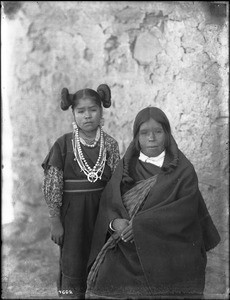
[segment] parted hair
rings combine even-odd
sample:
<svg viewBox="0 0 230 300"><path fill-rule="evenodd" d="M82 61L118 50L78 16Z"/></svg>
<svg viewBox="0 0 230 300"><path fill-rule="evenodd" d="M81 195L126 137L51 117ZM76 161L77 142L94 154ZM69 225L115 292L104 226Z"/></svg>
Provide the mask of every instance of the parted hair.
<svg viewBox="0 0 230 300"><path fill-rule="evenodd" d="M140 111L137 115L134 122L133 129L133 136L137 150L140 151L139 140L139 138L138 133L141 125L145 122L152 118L153 119L161 124L164 131L166 140L165 141L165 147L166 149L170 147L171 135L171 129L169 121L167 117L164 112L160 109L156 107L146 107L146 108Z"/></svg>
<svg viewBox="0 0 230 300"><path fill-rule="evenodd" d="M103 107L108 108L111 106L111 91L108 85L104 84L102 84L98 86L97 91L88 88L79 90L74 94L70 94L67 88L63 88L61 92L61 108L62 110L66 110L71 106L73 110L74 109L78 103L79 99L89 98L94 100L99 107Z"/></svg>
<svg viewBox="0 0 230 300"><path fill-rule="evenodd" d="M133 139L127 149L125 154L123 158L123 177L122 182L126 184L132 184L135 180L129 176L130 165L132 164L131 160L134 156L138 158L140 152L139 137L139 131L141 124L142 124L152 118L161 124L165 133L166 138L165 142L165 146L166 152L170 153L171 159L169 164L162 166L162 171L166 173L170 173L177 167L179 159L178 156L178 149L177 144L174 139L171 133L171 129L169 121L167 117L163 111L156 107L146 107L139 112L136 117L134 121L133 130Z"/></svg>

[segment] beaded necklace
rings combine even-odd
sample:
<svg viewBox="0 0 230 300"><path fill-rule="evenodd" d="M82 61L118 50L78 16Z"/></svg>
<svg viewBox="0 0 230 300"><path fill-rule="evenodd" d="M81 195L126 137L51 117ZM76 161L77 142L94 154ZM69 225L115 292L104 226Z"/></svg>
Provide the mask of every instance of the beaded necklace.
<svg viewBox="0 0 230 300"><path fill-rule="evenodd" d="M80 138L80 142L85 146L92 148L96 146L98 141L99 141L100 137L100 128L98 127L95 139L93 143L92 144L88 144L83 138L79 137Z"/></svg>
<svg viewBox="0 0 230 300"><path fill-rule="evenodd" d="M104 170L106 158L106 149L104 146L104 136L102 128L100 128L100 146L99 155L97 160L96 163L93 168L90 167L87 162L83 154L79 135L79 130L75 122L73 123L74 133L74 138L72 139L72 143L74 155L75 156L74 160L77 161L81 169L87 177L88 182L95 182L99 179L101 179Z"/></svg>

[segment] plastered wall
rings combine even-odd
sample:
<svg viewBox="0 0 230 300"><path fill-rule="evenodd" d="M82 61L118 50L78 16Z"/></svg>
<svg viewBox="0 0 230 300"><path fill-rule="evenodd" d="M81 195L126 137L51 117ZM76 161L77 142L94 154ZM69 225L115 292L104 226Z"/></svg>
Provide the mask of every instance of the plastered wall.
<svg viewBox="0 0 230 300"><path fill-rule="evenodd" d="M13 195L16 219L26 214L33 218L37 210L44 209L44 218L47 217L41 188L43 176L41 164L51 146L59 136L71 130L72 115L71 111L62 112L60 108L60 95L62 87L67 87L71 93L86 87L96 89L99 84L106 83L110 86L112 95L112 107L104 110L105 125L104 129L118 141L122 156L132 138L132 123L139 110L150 105L159 107L166 113L171 124L173 134L179 147L192 162L197 172L202 192L210 212L222 238L221 244L211 253L208 268L208 293L223 293L226 287L226 274L222 273L213 287L213 272L222 272L227 258L228 174L228 41L228 20L222 13L214 12L200 1L142 1L138 2L112 1L53 1L25 1L19 3L17 8L4 16L11 31L11 54L8 66L9 83L3 101L9 101L10 118L12 127L13 143L12 165L13 169Z"/></svg>

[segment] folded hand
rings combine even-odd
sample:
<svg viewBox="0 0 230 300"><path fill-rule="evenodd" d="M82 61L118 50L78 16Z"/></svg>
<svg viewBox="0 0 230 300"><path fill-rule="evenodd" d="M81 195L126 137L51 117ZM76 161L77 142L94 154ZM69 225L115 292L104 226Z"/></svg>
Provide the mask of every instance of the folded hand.
<svg viewBox="0 0 230 300"><path fill-rule="evenodd" d="M129 225L122 231L121 236L122 240L125 242L133 242L134 240L133 230L132 226L132 222L129 222Z"/></svg>
<svg viewBox="0 0 230 300"><path fill-rule="evenodd" d="M121 239L125 242L133 242L133 235L132 222L126 219L120 219L118 218L113 221L112 225L116 232L120 235Z"/></svg>

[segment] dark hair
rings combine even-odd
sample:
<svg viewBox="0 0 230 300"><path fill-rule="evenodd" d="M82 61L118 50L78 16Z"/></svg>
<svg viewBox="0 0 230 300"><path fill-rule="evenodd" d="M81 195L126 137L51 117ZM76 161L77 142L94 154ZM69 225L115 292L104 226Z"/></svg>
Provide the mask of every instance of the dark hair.
<svg viewBox="0 0 230 300"><path fill-rule="evenodd" d="M97 89L97 91L88 88L77 91L75 94L70 94L67 88L63 88L61 92L61 109L63 110L67 110L71 105L72 109L74 109L78 103L79 99L89 98L95 101L100 108L102 103L105 108L107 108L111 106L111 91L107 84L101 84Z"/></svg>
<svg viewBox="0 0 230 300"><path fill-rule="evenodd" d="M148 121L152 118L153 119L162 125L162 127L165 133L165 147L167 150L170 146L171 142L171 129L169 121L166 115L165 115L163 111L156 107L147 107L139 112L136 117L134 122L133 131L133 137L135 146L137 151L140 151L139 138L139 132L140 126L144 123Z"/></svg>
<svg viewBox="0 0 230 300"><path fill-rule="evenodd" d="M167 117L161 109L154 107L147 107L139 112L136 117L134 122L133 129L133 139L127 149L125 154L123 158L123 169L122 182L125 184L133 184L134 180L130 175L130 169L133 163L132 158L138 158L140 152L139 137L139 130L141 125L145 122L152 118L156 121L161 124L166 135L165 146L166 150L170 156L171 161L162 166L162 170L167 174L171 172L178 166L179 160L179 152L177 144L171 134L171 129L169 121Z"/></svg>

